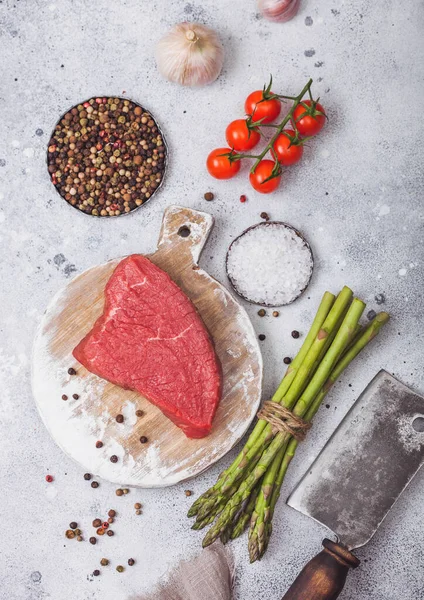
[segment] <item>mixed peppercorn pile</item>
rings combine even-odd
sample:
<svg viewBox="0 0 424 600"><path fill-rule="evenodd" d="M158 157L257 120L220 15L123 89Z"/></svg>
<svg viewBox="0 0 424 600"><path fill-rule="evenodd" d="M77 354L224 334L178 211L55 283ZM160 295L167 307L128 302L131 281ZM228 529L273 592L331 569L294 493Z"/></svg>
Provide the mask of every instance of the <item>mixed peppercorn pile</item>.
<svg viewBox="0 0 424 600"><path fill-rule="evenodd" d="M140 106L127 99L102 97L90 99L74 107L65 114L56 126L49 143L48 152L48 169L53 183L63 198L74 207L90 215L105 217L116 216L130 212L140 206L150 198L162 182L166 161L166 149L163 138L157 125L151 114Z"/></svg>

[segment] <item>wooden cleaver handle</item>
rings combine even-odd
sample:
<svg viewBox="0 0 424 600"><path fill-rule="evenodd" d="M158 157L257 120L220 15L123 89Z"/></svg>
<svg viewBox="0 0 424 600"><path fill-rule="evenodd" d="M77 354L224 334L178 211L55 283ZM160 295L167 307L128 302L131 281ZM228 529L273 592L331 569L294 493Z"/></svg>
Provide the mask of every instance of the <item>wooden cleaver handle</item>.
<svg viewBox="0 0 424 600"><path fill-rule="evenodd" d="M341 592L344 586L348 572L350 568L355 568L361 563L352 553L340 544L333 542L328 539L324 539L323 543L324 549L317 555L308 562L284 596L282 600L335 600Z"/></svg>

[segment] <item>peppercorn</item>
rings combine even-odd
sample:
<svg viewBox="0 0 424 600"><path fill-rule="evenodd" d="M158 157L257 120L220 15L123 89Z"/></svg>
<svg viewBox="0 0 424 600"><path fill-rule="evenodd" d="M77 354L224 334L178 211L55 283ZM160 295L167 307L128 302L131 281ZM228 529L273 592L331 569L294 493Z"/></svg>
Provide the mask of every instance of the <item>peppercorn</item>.
<svg viewBox="0 0 424 600"><path fill-rule="evenodd" d="M93 576L99 576L100 574L100 570L96 569L93 571Z"/></svg>
<svg viewBox="0 0 424 600"><path fill-rule="evenodd" d="M91 480L92 476L90 473L85 473L84 475L84 479L88 481Z"/></svg>
<svg viewBox="0 0 424 600"><path fill-rule="evenodd" d="M90 537L89 540L90 544L94 545L98 542L97 541L96 537L92 536L94 537Z"/></svg>
<svg viewBox="0 0 424 600"><path fill-rule="evenodd" d="M123 494L125 494L125 495L129 493L129 489L127 488L123 488Z"/></svg>
<svg viewBox="0 0 424 600"><path fill-rule="evenodd" d="M107 532L106 532L109 537L112 537L114 535L114 531L110 529L108 529Z"/></svg>
<svg viewBox="0 0 424 600"><path fill-rule="evenodd" d="M114 518L110 517L108 519L108 523L111 524L114 522Z"/></svg>
<svg viewBox="0 0 424 600"><path fill-rule="evenodd" d="M62 400L66 401L67 399L68 401L68 396L64 394L62 396Z"/></svg>
<svg viewBox="0 0 424 600"><path fill-rule="evenodd" d="M103 530L104 529L108 529L109 527L109 523L106 521L102 523Z"/></svg>
<svg viewBox="0 0 424 600"><path fill-rule="evenodd" d="M137 417L142 417L144 414L145 413L141 410L136 410L136 413L135 413Z"/></svg>
<svg viewBox="0 0 424 600"><path fill-rule="evenodd" d="M96 531L97 535L102 536L105 534L105 529L102 527L98 527Z"/></svg>
<svg viewBox="0 0 424 600"><path fill-rule="evenodd" d="M135 509L141 509L142 507L143 506L139 503L135 503L134 506Z"/></svg>
<svg viewBox="0 0 424 600"><path fill-rule="evenodd" d="M240 201L241 203L245 203L247 199L246 195L241 195L240 197Z"/></svg>
<svg viewBox="0 0 424 600"><path fill-rule="evenodd" d="M274 316L272 317L278 317L279 315L279 311L273 311L272 315Z"/></svg>
<svg viewBox="0 0 424 600"><path fill-rule="evenodd" d="M141 436L140 438L140 442L143 444L147 443L148 439L146 436Z"/></svg>
<svg viewBox="0 0 424 600"><path fill-rule="evenodd" d="M79 399L79 395L76 393L75 393L72 395L73 399L77 400Z"/></svg>
<svg viewBox="0 0 424 600"><path fill-rule="evenodd" d="M116 455L112 455L110 458L110 461L113 463L117 463L118 461L118 457Z"/></svg>
<svg viewBox="0 0 424 600"><path fill-rule="evenodd" d="M122 496L123 494L123 490L121 489L117 489L115 493L116 493L117 496Z"/></svg>
<svg viewBox="0 0 424 600"><path fill-rule="evenodd" d="M78 526L76 522L71 522L69 525L70 529L74 530L77 529L77 525Z"/></svg>
<svg viewBox="0 0 424 600"><path fill-rule="evenodd" d="M97 441L96 444L96 448L102 448L103 446L103 442L101 441Z"/></svg>
<svg viewBox="0 0 424 600"><path fill-rule="evenodd" d="M129 566L133 566L135 564L135 560L133 558L129 558L128 560L128 564Z"/></svg>
<svg viewBox="0 0 424 600"><path fill-rule="evenodd" d="M100 564L103 566L105 566L109 565L109 560L107 558L103 558L100 560Z"/></svg>
<svg viewBox="0 0 424 600"><path fill-rule="evenodd" d="M76 539L77 539L78 543L79 542L83 541L83 537L80 535L78 535Z"/></svg>
<svg viewBox="0 0 424 600"><path fill-rule="evenodd" d="M119 423L123 423L124 421L124 416L122 414L118 414L116 417L116 421Z"/></svg>
<svg viewBox="0 0 424 600"><path fill-rule="evenodd" d="M265 220L268 221L270 217L269 217L268 213L264 212L261 212L260 217Z"/></svg>
<svg viewBox="0 0 424 600"><path fill-rule="evenodd" d="M185 490L185 494L188 498L189 497L192 495L192 492L189 490Z"/></svg>
<svg viewBox="0 0 424 600"><path fill-rule="evenodd" d="M113 517L117 516L116 515L116 511L112 509L111 508L108 512L108 516Z"/></svg>
<svg viewBox="0 0 424 600"><path fill-rule="evenodd" d="M260 341L264 341L266 338L267 337L263 334L259 334L258 338L259 338Z"/></svg>
<svg viewBox="0 0 424 600"><path fill-rule="evenodd" d="M283 362L288 365L289 364L293 361L292 360L290 357L284 357Z"/></svg>
<svg viewBox="0 0 424 600"><path fill-rule="evenodd" d="M214 194L211 192L206 192L204 195L204 199L208 201L212 201L214 198Z"/></svg>
<svg viewBox="0 0 424 600"><path fill-rule="evenodd" d="M75 536L75 532L71 530L73 529L68 529L65 533L65 534L68 539L73 539Z"/></svg>
<svg viewBox="0 0 424 600"><path fill-rule="evenodd" d="M266 312L263 308L257 311L259 312L257 313L260 317L264 317L266 314Z"/></svg>
<svg viewBox="0 0 424 600"><path fill-rule="evenodd" d="M140 515L142 514L142 510L141 509L137 509L135 512L136 515Z"/></svg>
<svg viewBox="0 0 424 600"><path fill-rule="evenodd" d="M74 368L70 367L68 370L68 374L71 375L76 375L77 372L76 371Z"/></svg>
<svg viewBox="0 0 424 600"><path fill-rule="evenodd" d="M95 529L96 528L100 527L102 523L101 520L102 519L97 518L93 520L92 525Z"/></svg>
<svg viewBox="0 0 424 600"><path fill-rule="evenodd" d="M97 481L93 481L91 484L92 489L93 488L97 488L99 487L99 483Z"/></svg>
<svg viewBox="0 0 424 600"><path fill-rule="evenodd" d="M46 482L53 482L54 479L52 475L48 474L45 478Z"/></svg>
<svg viewBox="0 0 424 600"><path fill-rule="evenodd" d="M121 573L124 571L124 567L122 565L118 565L116 568L117 571Z"/></svg>

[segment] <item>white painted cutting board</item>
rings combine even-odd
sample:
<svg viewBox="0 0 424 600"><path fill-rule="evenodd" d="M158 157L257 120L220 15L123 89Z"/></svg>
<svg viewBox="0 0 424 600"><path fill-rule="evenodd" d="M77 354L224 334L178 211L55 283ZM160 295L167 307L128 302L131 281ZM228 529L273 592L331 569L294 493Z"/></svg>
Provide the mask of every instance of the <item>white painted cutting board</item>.
<svg viewBox="0 0 424 600"><path fill-rule="evenodd" d="M78 276L55 296L44 315L34 343L32 381L34 396L43 421L58 445L88 472L112 482L143 487L159 487L171 485L197 475L217 461L239 441L253 419L260 403L262 375L262 358L253 327L244 309L222 285L197 266L198 259L213 226L213 218L208 214L173 205L165 210L157 251L147 257L166 271L194 303L211 335L223 369L223 396L215 417L211 434L203 439L191 440L156 408L138 393L122 389L90 373L73 358L72 351L102 313L104 288L120 258L90 269ZM124 415L124 424L116 423L115 416L120 413ZM136 409L141 409L145 416L138 418L135 414ZM68 375L69 367L75 368L77 375ZM140 436L148 437L148 443L140 444ZM111 463L110 455L118 456L118 463ZM95 448L98 440L104 442L101 449ZM64 393L69 400L61 400Z"/></svg>

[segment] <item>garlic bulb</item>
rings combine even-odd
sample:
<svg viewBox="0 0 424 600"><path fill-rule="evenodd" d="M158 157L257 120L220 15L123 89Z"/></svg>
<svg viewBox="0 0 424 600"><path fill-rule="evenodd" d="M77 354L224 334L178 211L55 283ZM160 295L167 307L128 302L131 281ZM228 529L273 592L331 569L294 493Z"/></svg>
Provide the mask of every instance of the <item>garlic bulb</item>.
<svg viewBox="0 0 424 600"><path fill-rule="evenodd" d="M223 48L215 32L202 24L184 22L177 25L158 42L156 49L156 59L159 70L164 77L173 82L189 86L203 85L213 82L221 72L223 61Z"/></svg>
<svg viewBox="0 0 424 600"><path fill-rule="evenodd" d="M297 13L299 8L300 0L258 0L258 7L264 17L271 21L282 22L286 22L292 19Z"/></svg>

